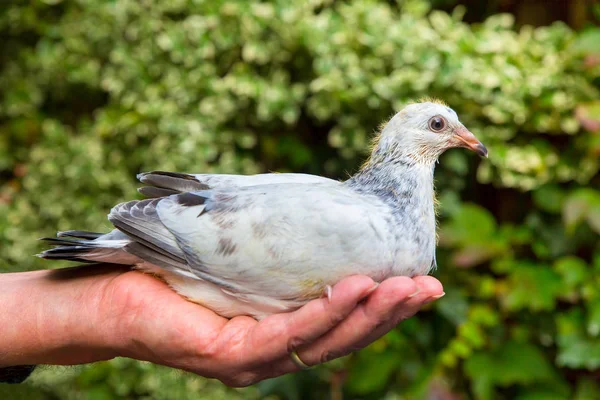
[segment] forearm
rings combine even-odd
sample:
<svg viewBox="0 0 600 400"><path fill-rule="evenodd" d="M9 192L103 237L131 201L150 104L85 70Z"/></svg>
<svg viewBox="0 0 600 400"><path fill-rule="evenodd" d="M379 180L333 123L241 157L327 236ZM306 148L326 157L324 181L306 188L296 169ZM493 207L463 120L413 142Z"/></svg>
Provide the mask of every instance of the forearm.
<svg viewBox="0 0 600 400"><path fill-rule="evenodd" d="M35 271L22 273L0 274L0 367L33 364L51 364L62 365L77 364L113 358L114 354L110 323L106 323L99 312L103 296L99 295L107 283L121 272L103 271L99 274L78 276L64 279L55 271Z"/></svg>

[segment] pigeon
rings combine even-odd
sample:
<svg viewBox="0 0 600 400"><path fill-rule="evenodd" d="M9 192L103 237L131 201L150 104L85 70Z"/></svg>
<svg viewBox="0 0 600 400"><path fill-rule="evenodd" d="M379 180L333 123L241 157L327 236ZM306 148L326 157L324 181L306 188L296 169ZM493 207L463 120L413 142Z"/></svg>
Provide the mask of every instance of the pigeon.
<svg viewBox="0 0 600 400"><path fill-rule="evenodd" d="M331 295L331 286L349 275L364 274L379 283L389 277L426 275L435 268L436 230L434 167L440 155L448 148L465 147L487 158L487 149L459 120L455 112L439 100L409 104L383 125L375 139L371 155L357 173L343 182L309 174L271 173L254 175L192 174L156 171L138 174L138 178L145 186L138 189L147 199L129 201L116 205L107 216L116 229L106 234L82 231L59 232L56 238L44 238L56 246L38 255L43 258L97 263L104 262L129 265L160 278L186 299L204 306L227 318L245 314L259 320L272 314L295 310L314 298Z"/></svg>

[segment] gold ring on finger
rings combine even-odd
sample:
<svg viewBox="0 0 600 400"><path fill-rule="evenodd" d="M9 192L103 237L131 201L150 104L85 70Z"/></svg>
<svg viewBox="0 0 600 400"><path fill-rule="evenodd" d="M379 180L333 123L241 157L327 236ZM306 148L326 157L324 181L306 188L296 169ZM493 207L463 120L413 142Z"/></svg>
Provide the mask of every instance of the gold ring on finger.
<svg viewBox="0 0 600 400"><path fill-rule="evenodd" d="M310 366L303 362L296 351L292 351L289 355L292 361L299 369L304 370L308 369L311 367Z"/></svg>

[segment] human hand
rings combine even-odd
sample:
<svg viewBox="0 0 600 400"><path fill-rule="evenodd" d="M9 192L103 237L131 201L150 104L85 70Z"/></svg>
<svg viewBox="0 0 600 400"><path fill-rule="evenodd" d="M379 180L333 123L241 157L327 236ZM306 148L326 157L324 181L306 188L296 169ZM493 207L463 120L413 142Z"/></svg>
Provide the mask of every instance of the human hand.
<svg viewBox="0 0 600 400"><path fill-rule="evenodd" d="M54 343L63 341L67 344L50 352L43 352L43 357L32 355L21 363L76 364L124 356L182 369L204 376L216 378L231 386L245 386L299 369L288 356L295 350L303 362L309 365L319 364L344 355L363 347L385 334L400 321L414 315L422 305L443 296L441 284L433 277L397 277L386 280L378 286L367 276L351 276L334 285L330 302L327 298L316 299L294 312L270 316L259 322L249 317L238 317L228 320L203 307L186 301L162 282L140 272L119 270L73 279L52 279L54 285L69 283L63 292L71 294L60 301L58 309L75 328L64 327L61 335L38 332L38 336L52 338ZM57 331L49 319L45 318L41 326L51 332ZM65 329L77 334L77 338L69 337ZM62 292L55 287L53 293Z"/></svg>
<svg viewBox="0 0 600 400"><path fill-rule="evenodd" d="M421 306L443 294L441 284L433 277L418 277L414 279L399 277L388 279L378 286L367 276L355 276L345 279L333 287L331 302L326 298L316 299L294 312L270 316L259 322L249 317L238 317L228 320L205 308L184 300L161 282L149 276L132 271L117 277L107 289L108 297L116 308L110 313L120 316L121 354L131 357L190 371L206 377L214 377L231 386L245 386L262 380L299 370L288 356L294 350L307 365L319 364L344 355L367 345L386 333L400 321L415 314Z"/></svg>

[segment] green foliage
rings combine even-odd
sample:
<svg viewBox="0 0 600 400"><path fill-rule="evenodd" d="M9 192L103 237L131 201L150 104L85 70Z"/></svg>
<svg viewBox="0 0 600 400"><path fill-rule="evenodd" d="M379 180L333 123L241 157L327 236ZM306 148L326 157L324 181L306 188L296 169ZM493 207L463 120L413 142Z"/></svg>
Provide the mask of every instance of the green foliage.
<svg viewBox="0 0 600 400"><path fill-rule="evenodd" d="M568 196L564 203L563 210L563 216L564 222L568 231L572 232L579 223L585 220L596 233L600 233L600 191L587 188L583 188L575 191Z"/></svg>
<svg viewBox="0 0 600 400"><path fill-rule="evenodd" d="M472 355L465 363L465 373L472 379L474 392L480 399L493 398L493 385L508 387L514 385L525 386L541 382L545 382L551 385L555 382L556 374L540 349L530 344L513 342L503 343L501 347L490 352L479 352ZM564 387L560 388L560 384L555 389L555 393L563 392L562 396L568 395L568 388L565 393Z"/></svg>
<svg viewBox="0 0 600 400"><path fill-rule="evenodd" d="M29 398L252 398L268 394L274 398L322 398L328 393L343 392L347 398L420 398L433 393L466 393L468 397L487 399L600 398L597 376L600 365L600 174L600 53L597 27L577 33L560 23L538 28L515 28L512 15L495 15L476 25L465 24L460 5L450 14L433 10L422 0L333 2L328 0L249 2L187 0L108 2L93 0L29 2L7 0L0 11L0 188L2 271L47 268L48 264L31 257L41 249L35 238L71 228L109 230L105 215L112 205L135 195L135 173L155 169L197 172L250 173L271 170L317 173L340 178L355 170L368 150L369 139L376 126L409 101L425 96L443 97L489 148L491 158L482 161L462 150L452 150L442 157L436 173L441 208L437 274L448 295L360 353L305 374L285 377L239 391L228 390L218 383L142 363L122 359L66 371L50 369L37 374L26 389L13 389Z"/></svg>
<svg viewBox="0 0 600 400"><path fill-rule="evenodd" d="M105 362L59 370L58 367L47 367L35 373L28 381L35 387L39 388L42 393L55 396L61 399L82 399L99 400L122 399L154 399L161 400L174 399L191 400L200 398L213 399L251 399L259 397L257 390L252 388L243 390L230 388L205 379L194 377L190 374L145 362L139 362L127 359L116 359L110 362Z"/></svg>

